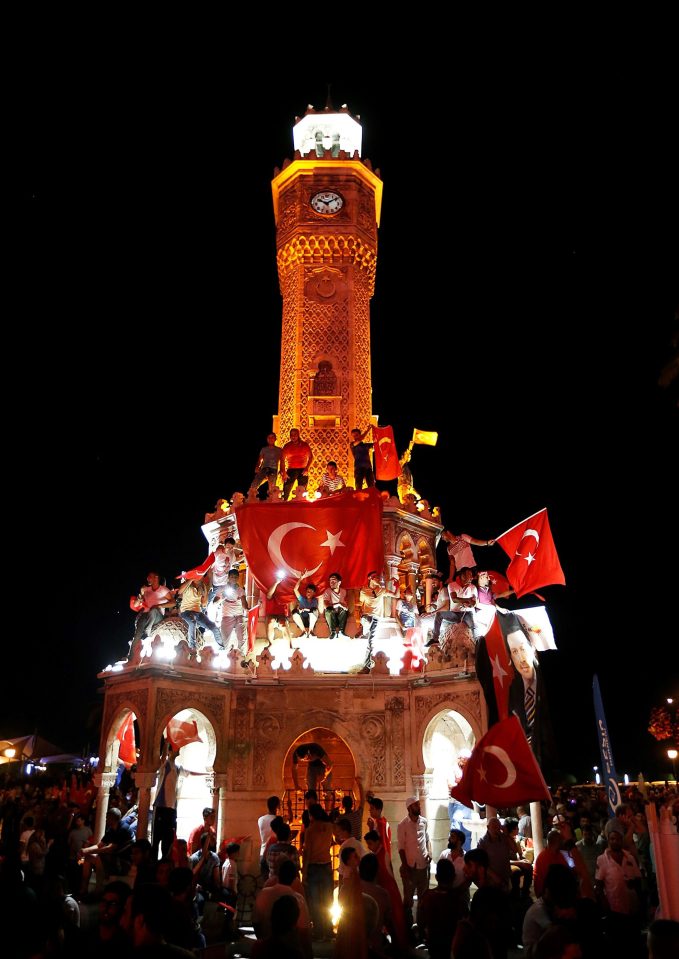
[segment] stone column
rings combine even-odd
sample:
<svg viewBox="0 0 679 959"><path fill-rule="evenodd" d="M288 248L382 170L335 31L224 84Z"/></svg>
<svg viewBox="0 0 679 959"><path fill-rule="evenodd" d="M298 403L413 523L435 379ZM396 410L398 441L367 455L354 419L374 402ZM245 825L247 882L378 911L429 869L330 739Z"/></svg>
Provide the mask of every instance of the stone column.
<svg viewBox="0 0 679 959"><path fill-rule="evenodd" d="M407 585L412 591L414 596L416 596L417 576L419 569L419 564L416 562L412 562L408 564L407 575Z"/></svg>
<svg viewBox="0 0 679 959"><path fill-rule="evenodd" d="M156 773L152 771L138 771L135 774L135 782L138 788L138 808L137 839L148 838L148 830L151 790L156 778Z"/></svg>
<svg viewBox="0 0 679 959"><path fill-rule="evenodd" d="M421 813L425 818L429 818L427 812L427 800L433 779L432 773L422 775L412 775L413 793L417 794L420 801Z"/></svg>
<svg viewBox="0 0 679 959"><path fill-rule="evenodd" d="M211 794L213 798L213 808L217 808L217 849L219 849L222 841L225 837L225 828L227 816L227 801L226 797L228 773L214 773L212 777L211 790Z"/></svg>
<svg viewBox="0 0 679 959"><path fill-rule="evenodd" d="M386 554L385 559L388 580L385 585L391 590L394 586L393 580L400 582L398 567L401 562L401 556L393 554ZM395 605L400 596L397 588L396 594L388 603L388 608L384 610L387 617L394 618L395 614Z"/></svg>
<svg viewBox="0 0 679 959"><path fill-rule="evenodd" d="M434 583L439 581L432 578L434 573L437 571L429 567L422 567L421 573L425 578L425 603L428 607L432 601L432 594Z"/></svg>
<svg viewBox="0 0 679 959"><path fill-rule="evenodd" d="M93 777L94 783L98 790L97 796L96 819L94 829L94 839L96 843L101 839L105 831L106 815L108 810L110 794L110 790L114 786L117 776L116 772L106 772L104 773L95 773Z"/></svg>

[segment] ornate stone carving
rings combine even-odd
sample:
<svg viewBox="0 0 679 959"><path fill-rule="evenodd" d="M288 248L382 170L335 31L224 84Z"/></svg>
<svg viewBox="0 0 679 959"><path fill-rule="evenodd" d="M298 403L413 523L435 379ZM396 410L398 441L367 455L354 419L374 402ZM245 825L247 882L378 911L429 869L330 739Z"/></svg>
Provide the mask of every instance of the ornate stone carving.
<svg viewBox="0 0 679 959"><path fill-rule="evenodd" d="M372 786L377 787L387 785L386 774L385 751L386 744L384 718L380 713L367 714L361 726L361 735L367 746L369 766L372 770Z"/></svg>
<svg viewBox="0 0 679 959"><path fill-rule="evenodd" d="M405 701L400 697L393 697L386 702L388 738L391 750L391 781L394 786L403 786L406 780L405 767Z"/></svg>
<svg viewBox="0 0 679 959"><path fill-rule="evenodd" d="M148 714L149 691L147 687L140 687L136 686L125 691L110 693L106 696L106 701L102 726L102 734L107 737L112 723L115 716L123 706L131 708L137 717L144 717Z"/></svg>

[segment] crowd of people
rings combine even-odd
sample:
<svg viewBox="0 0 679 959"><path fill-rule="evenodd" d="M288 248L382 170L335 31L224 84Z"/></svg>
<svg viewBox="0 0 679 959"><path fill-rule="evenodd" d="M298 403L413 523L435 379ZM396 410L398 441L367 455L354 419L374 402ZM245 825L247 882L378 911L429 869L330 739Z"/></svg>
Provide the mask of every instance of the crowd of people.
<svg viewBox="0 0 679 959"><path fill-rule="evenodd" d="M645 815L648 802L669 809L676 823L679 801L676 787L630 787L612 817L608 817L606 793L581 786L556 790L552 804L542 803L543 849L535 856L534 819L521 805L490 816L474 849L465 831L452 823L446 848L433 860L430 826L417 795L409 796L393 834L381 798L359 786L358 803L350 793L331 809L320 802L332 794L308 788L300 823L282 814L281 798L272 794L259 818L253 810L253 831L260 836L258 876L244 876L238 840L232 837L217 843L216 809L208 807L185 839L173 833L171 843L136 837L136 809L132 776L110 795L103 836L93 836L96 794L87 775L45 787L39 779L0 789L0 906L2 910L3 956L69 956L202 955L206 949L206 916L219 917L217 937L222 944L240 938L246 913L256 938L250 955L312 957L318 941L340 959L355 957L355 943L361 940L370 959L427 956L431 959L503 959L517 946L528 959L544 957L670 957L678 947L679 923L655 917L658 902L653 848ZM327 755L316 780L321 788L330 765ZM299 759L324 759L312 751ZM333 919L335 889L340 912Z"/></svg>

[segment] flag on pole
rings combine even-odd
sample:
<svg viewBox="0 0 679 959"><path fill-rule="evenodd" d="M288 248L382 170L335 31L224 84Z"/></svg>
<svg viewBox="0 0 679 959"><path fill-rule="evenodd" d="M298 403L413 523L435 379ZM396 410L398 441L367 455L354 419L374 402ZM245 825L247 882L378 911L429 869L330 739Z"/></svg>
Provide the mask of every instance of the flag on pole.
<svg viewBox="0 0 679 959"><path fill-rule="evenodd" d="M544 799L551 800L551 795L518 718L514 715L493 725L475 747L466 765L460 782L451 789L451 795L470 808L473 801L497 807L504 807Z"/></svg>
<svg viewBox="0 0 679 959"><path fill-rule="evenodd" d="M618 783L618 778L614 763L603 706L598 677L595 673L593 680L593 687L594 705L604 781L604 785L607 793L610 815L615 815L615 808L622 801Z"/></svg>
<svg viewBox="0 0 679 959"><path fill-rule="evenodd" d="M120 744L118 758L128 768L137 762L135 734L134 726L135 714L130 711L116 734L116 736Z"/></svg>
<svg viewBox="0 0 679 959"><path fill-rule="evenodd" d="M437 445L438 436L438 432L426 431L420 430L415 428L413 431L413 443L417 444L433 446Z"/></svg>
<svg viewBox="0 0 679 959"><path fill-rule="evenodd" d="M372 435L374 446L374 462L376 479L382 481L397 479L401 470L392 427L388 426L380 427L372 426Z"/></svg>
<svg viewBox="0 0 679 959"><path fill-rule="evenodd" d="M565 577L556 550L550 527L546 507L494 539L502 547L511 559L506 574L518 598L543 586L555 584L565 585Z"/></svg>
<svg viewBox="0 0 679 959"><path fill-rule="evenodd" d="M260 605L258 604L248 610L247 623L248 652L251 652L254 648L256 636L259 615Z"/></svg>
<svg viewBox="0 0 679 959"><path fill-rule="evenodd" d="M177 752L184 746L190 743L203 741L199 734L196 721L184 721L176 719L172 719L167 725L166 730L166 736L169 741L172 748L173 752Z"/></svg>

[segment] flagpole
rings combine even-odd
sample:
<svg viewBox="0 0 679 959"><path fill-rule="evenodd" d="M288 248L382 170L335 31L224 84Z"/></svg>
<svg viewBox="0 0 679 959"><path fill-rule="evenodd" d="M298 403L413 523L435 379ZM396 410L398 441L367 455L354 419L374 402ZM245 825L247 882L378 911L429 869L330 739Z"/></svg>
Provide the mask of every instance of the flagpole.
<svg viewBox="0 0 679 959"><path fill-rule="evenodd" d="M522 525L530 520L539 514L546 511L546 506L528 517L521 521L515 524L510 528L498 536L494 537L495 541L500 539L509 533L514 529Z"/></svg>

